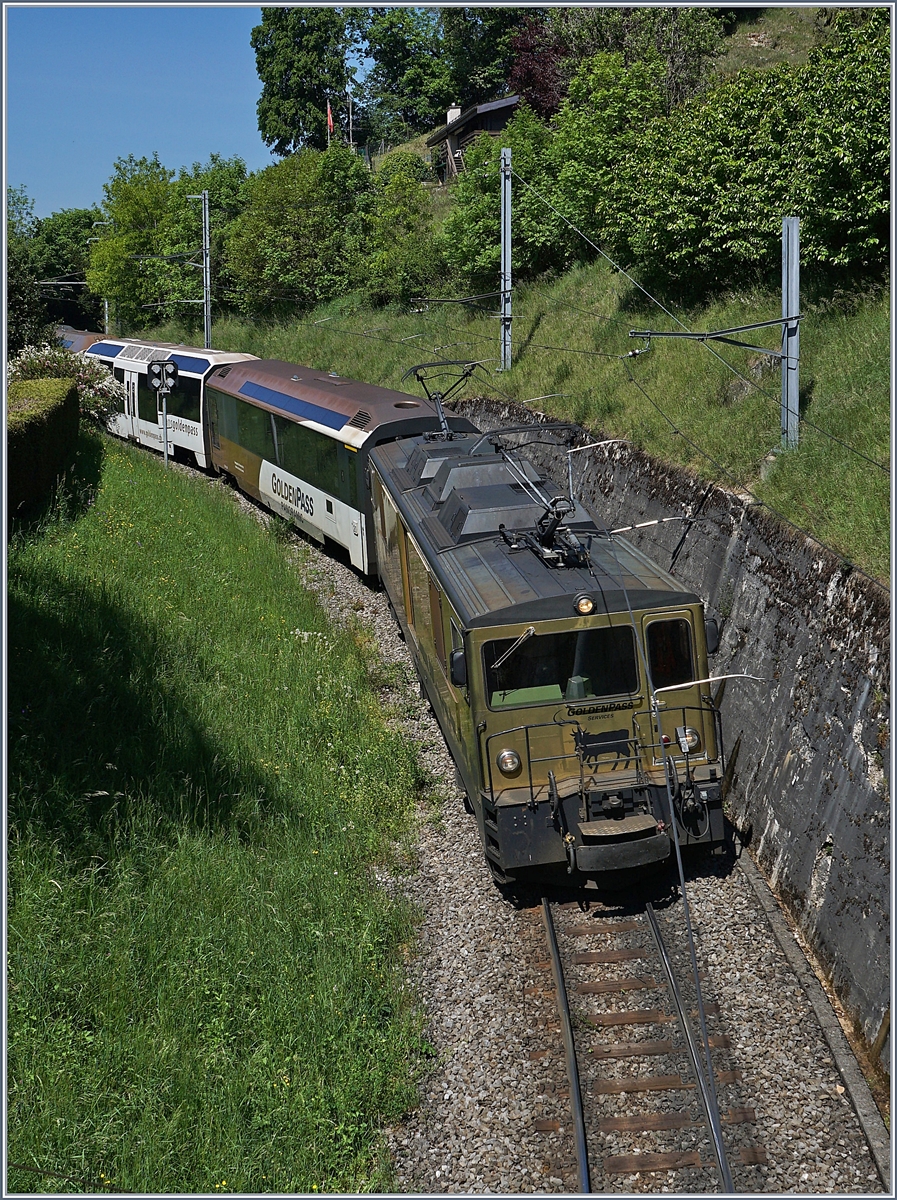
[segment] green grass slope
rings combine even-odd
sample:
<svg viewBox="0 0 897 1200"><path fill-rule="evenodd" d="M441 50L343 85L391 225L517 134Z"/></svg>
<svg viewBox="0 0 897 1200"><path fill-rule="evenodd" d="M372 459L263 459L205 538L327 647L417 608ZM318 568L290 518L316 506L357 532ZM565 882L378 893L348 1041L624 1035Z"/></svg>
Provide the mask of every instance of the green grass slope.
<svg viewBox="0 0 897 1200"><path fill-rule="evenodd" d="M414 1072L421 1055L418 1022L404 984L403 950L413 930L410 911L375 885L374 867L389 862L412 835L411 808L419 783L412 746L387 727L369 682L369 656L361 637L335 631L297 578L282 543L238 510L228 493L164 468L157 458L94 434L82 434L78 470L87 491L63 513L16 533L9 550L8 1166L13 1191L288 1192L382 1190L378 1132L414 1102Z"/></svg>

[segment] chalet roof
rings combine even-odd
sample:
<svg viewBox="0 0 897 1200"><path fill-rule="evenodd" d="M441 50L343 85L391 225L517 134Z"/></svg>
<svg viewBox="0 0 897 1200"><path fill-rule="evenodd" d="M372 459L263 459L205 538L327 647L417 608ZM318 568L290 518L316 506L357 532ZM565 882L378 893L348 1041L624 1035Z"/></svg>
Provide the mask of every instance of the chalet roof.
<svg viewBox="0 0 897 1200"><path fill-rule="evenodd" d="M467 109L451 122L435 131L426 141L426 145L431 148L446 139L449 135L460 131L478 116L491 112L514 107L519 103L520 98L517 94L494 101L474 106Z"/></svg>

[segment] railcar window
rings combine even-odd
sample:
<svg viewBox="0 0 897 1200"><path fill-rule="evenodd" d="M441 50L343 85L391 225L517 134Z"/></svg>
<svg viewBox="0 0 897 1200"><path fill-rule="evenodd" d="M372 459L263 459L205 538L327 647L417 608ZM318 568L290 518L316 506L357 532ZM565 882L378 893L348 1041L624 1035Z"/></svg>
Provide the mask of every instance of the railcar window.
<svg viewBox="0 0 897 1200"><path fill-rule="evenodd" d="M576 701L637 692L638 677L633 630L628 627L604 627L594 629L532 636L521 642L510 656L496 669L495 665L519 639L514 637L487 642L483 649L487 691L491 707L498 708L566 701Z"/></svg>
<svg viewBox="0 0 897 1200"><path fill-rule="evenodd" d="M274 419L276 430L279 455L278 465L298 478L334 496L340 496L340 487L337 443L332 439L318 433L298 423L276 415Z"/></svg>
<svg viewBox="0 0 897 1200"><path fill-rule="evenodd" d="M138 414L140 420L154 424L158 423L157 395L148 385L146 373L139 373L137 386L138 398Z"/></svg>
<svg viewBox="0 0 897 1200"><path fill-rule="evenodd" d="M648 650L652 683L655 688L673 686L691 681L694 677L689 623L684 618L652 622L648 627L647 634Z"/></svg>
<svg viewBox="0 0 897 1200"><path fill-rule="evenodd" d="M111 363L106 364L116 381L123 384L125 383L125 376L123 368L113 367ZM116 398L114 402L114 407L115 411L125 413L125 398Z"/></svg>
<svg viewBox="0 0 897 1200"><path fill-rule="evenodd" d="M180 375L178 380L177 387L169 393L167 404L169 415L178 417L198 423L200 419L200 380Z"/></svg>
<svg viewBox="0 0 897 1200"><path fill-rule="evenodd" d="M358 455L343 446L337 445L337 449L340 475L340 498L354 508L358 508Z"/></svg>

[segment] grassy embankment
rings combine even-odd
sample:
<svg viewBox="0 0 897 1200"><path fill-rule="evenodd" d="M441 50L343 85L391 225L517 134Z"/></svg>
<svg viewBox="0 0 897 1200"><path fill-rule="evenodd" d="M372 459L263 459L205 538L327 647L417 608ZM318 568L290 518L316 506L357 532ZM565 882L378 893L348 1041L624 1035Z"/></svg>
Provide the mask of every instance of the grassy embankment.
<svg viewBox="0 0 897 1200"><path fill-rule="evenodd" d="M82 436L77 469L87 490L61 513L15 535L9 553L9 763L8 1158L13 1191L264 1192L354 1191L388 1186L378 1147L379 1130L414 1101L414 1073L425 1049L401 969L413 915L374 884L375 864L399 864L409 852L411 803L420 784L411 746L387 727L370 685L371 651L360 634L336 632L298 580L281 542L239 511L228 494L164 468L154 457L91 433Z"/></svg>
<svg viewBox="0 0 897 1200"><path fill-rule="evenodd" d="M631 287L625 278L601 263L572 271L550 283L514 291L514 365L508 373L497 374L498 325L494 317L453 306L432 306L428 312L366 311L342 300L292 323L276 325L225 320L215 323L214 346L280 358L411 391L417 384L400 382L403 371L417 362L438 359L485 359L487 368L468 386L467 394L506 396L524 402L540 396L535 408L580 423L597 434L625 438L654 455L731 488L744 487L870 575L889 579L889 309L886 295L844 298L837 304L805 303L801 332L801 427L799 448L770 457L780 446L780 372L773 359L722 343L715 351L751 382L744 382L702 343L653 339L650 352L630 361L620 358L645 342L628 338L630 329L675 331L681 328ZM697 311L671 310L689 329L711 331L767 320L781 312L779 294L758 292L720 299ZM776 350L780 334L778 326L734 336ZM185 331L171 325L155 331L155 336L189 340Z"/></svg>

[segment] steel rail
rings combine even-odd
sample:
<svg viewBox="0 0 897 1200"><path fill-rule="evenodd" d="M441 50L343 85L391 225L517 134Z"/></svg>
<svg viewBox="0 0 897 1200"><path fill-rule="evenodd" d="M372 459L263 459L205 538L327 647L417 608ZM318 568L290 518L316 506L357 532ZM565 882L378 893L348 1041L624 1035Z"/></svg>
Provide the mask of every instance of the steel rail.
<svg viewBox="0 0 897 1200"><path fill-rule="evenodd" d="M546 929L557 996L570 1090L571 1109L574 1123L580 1194L591 1194L591 1187L581 1089L567 994L556 934L547 897L542 897L543 918Z"/></svg>
<svg viewBox="0 0 897 1200"><path fill-rule="evenodd" d="M657 948L659 952L681 1027L685 1035L701 1101L708 1127L723 1191L730 1194L735 1191L722 1137L719 1109L712 1080L705 1076L700 1054L675 977L670 959L652 905L646 902L645 908Z"/></svg>

